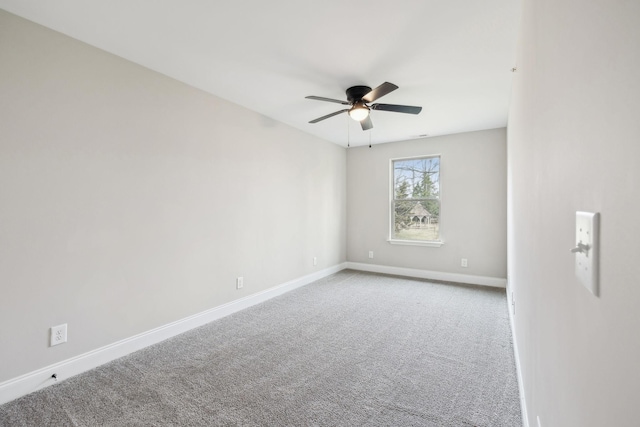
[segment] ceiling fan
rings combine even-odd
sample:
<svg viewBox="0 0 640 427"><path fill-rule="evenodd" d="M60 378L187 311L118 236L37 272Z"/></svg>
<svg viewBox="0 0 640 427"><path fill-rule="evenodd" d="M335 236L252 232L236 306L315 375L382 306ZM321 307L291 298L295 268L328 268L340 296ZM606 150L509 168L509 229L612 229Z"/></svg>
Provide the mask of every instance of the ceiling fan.
<svg viewBox="0 0 640 427"><path fill-rule="evenodd" d="M313 124L345 112L353 119L360 122L363 131L373 128L373 124L369 115L371 110L377 110L413 114L420 114L422 107L391 104L381 104L379 103L368 105L374 101L391 92L399 88L397 85L386 82L372 90L369 86L354 86L346 89L347 101L317 96L308 96L304 98L309 99L337 103L351 107L320 117L308 122Z"/></svg>

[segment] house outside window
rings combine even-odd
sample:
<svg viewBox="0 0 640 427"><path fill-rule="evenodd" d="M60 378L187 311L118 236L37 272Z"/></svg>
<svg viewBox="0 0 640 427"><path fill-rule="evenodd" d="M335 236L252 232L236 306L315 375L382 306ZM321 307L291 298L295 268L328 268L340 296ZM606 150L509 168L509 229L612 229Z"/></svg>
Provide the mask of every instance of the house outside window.
<svg viewBox="0 0 640 427"><path fill-rule="evenodd" d="M399 244L410 244L428 246L439 246L443 243L440 238L440 155L391 160L391 200L390 213L391 221L389 242Z"/></svg>

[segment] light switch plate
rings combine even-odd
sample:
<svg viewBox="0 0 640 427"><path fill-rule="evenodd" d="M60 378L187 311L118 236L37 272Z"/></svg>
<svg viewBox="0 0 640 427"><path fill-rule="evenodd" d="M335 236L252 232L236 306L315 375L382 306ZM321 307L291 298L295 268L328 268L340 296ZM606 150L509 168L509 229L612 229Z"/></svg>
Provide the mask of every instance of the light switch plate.
<svg viewBox="0 0 640 427"><path fill-rule="evenodd" d="M575 273L582 284L596 296L599 296L599 213L595 213L576 211L576 248L587 248L575 253Z"/></svg>

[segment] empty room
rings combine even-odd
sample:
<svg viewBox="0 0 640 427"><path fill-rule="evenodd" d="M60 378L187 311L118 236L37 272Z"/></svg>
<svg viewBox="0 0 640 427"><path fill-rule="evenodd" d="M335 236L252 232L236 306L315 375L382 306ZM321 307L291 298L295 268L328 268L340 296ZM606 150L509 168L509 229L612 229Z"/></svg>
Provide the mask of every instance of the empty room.
<svg viewBox="0 0 640 427"><path fill-rule="evenodd" d="M640 2L628 0L351 1L160 1L0 0L0 426L414 426L635 427L640 396L640 222Z"/></svg>

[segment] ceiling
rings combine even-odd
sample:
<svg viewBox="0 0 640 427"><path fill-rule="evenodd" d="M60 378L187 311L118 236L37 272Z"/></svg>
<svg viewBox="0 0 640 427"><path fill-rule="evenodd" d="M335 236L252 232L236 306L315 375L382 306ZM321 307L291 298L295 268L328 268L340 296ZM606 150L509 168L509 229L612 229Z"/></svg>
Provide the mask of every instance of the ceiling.
<svg viewBox="0 0 640 427"><path fill-rule="evenodd" d="M343 146L396 141L506 126L520 6L520 0L349 0L246 0L224 1L196 0L55 0L0 0L0 8L53 29L309 133ZM304 99L307 94L345 100L345 90L352 85L377 86L387 80L400 88L376 102L423 106L419 116L372 110L373 130L365 132L344 113L313 125L307 121L344 108L342 105Z"/></svg>

